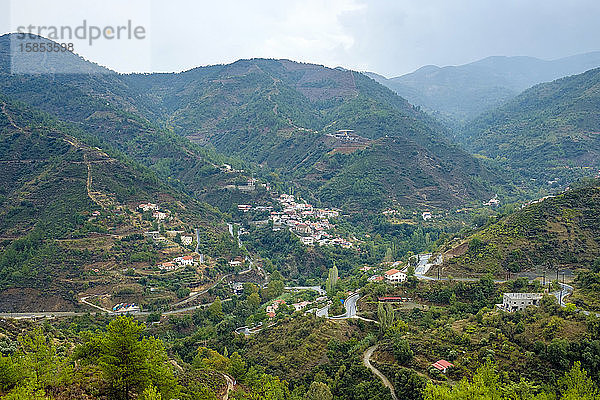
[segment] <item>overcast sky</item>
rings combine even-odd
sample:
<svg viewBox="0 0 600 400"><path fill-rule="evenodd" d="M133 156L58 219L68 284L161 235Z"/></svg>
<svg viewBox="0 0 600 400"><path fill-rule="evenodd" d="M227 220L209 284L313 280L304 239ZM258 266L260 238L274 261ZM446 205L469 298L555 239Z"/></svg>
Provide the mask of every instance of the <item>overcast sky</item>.
<svg viewBox="0 0 600 400"><path fill-rule="evenodd" d="M596 0L271 0L224 0L214 1L190 0L53 0L0 0L5 10L0 10L0 28L2 32L14 31L18 25L78 25L83 20L102 27L131 22L146 28L145 40L98 41L91 46L85 41L75 41L75 50L87 58L121 72L179 71L202 65L233 62L238 59L257 57L280 58L377 72L389 77L410 72L424 65L433 64L441 66L462 64L493 55L527 55L547 59L551 59L600 49L600 1Z"/></svg>

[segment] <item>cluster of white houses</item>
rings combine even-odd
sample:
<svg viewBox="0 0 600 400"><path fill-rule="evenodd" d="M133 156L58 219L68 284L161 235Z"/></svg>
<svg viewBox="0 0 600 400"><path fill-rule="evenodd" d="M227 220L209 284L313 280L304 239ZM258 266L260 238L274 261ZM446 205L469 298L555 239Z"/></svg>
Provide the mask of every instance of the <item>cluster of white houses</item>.
<svg viewBox="0 0 600 400"><path fill-rule="evenodd" d="M143 212L153 211L152 217L156 219L156 220L161 221L165 220L169 218L169 210L161 211L160 212L160 208L157 204L148 202L149 203L145 203L139 204L138 209L139 209Z"/></svg>
<svg viewBox="0 0 600 400"><path fill-rule="evenodd" d="M331 229L335 226L329 222L329 218L334 218L340 216L337 210L315 208L311 204L297 202L293 195L282 194L277 199L283 208L281 212L272 211L270 214L270 219L273 223L273 230L275 231L287 228L298 236L304 245L335 245L347 248L352 247L352 243L340 237L335 237L326 231Z"/></svg>

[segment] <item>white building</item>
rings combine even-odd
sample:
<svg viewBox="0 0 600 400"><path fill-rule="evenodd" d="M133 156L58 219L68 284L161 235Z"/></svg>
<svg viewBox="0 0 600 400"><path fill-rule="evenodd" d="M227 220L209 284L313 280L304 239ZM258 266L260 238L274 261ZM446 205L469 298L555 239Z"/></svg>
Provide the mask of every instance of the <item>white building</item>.
<svg viewBox="0 0 600 400"><path fill-rule="evenodd" d="M539 303L542 297L542 293L503 293L503 300L502 304L497 304L497 307L501 309L506 311L513 312L525 309L528 306L539 306Z"/></svg>
<svg viewBox="0 0 600 400"><path fill-rule="evenodd" d="M194 264L194 260L193 257L188 255L189 256L184 256L175 258L174 257L173 262L178 264L181 265L192 265Z"/></svg>
<svg viewBox="0 0 600 400"><path fill-rule="evenodd" d="M164 212L159 211L155 211L153 214L153 218L154 218L160 221L161 220L163 220L167 218L168 214Z"/></svg>
<svg viewBox="0 0 600 400"><path fill-rule="evenodd" d="M184 246L188 246L191 245L192 241L193 241L193 237L191 236L181 236L181 241Z"/></svg>
<svg viewBox="0 0 600 400"><path fill-rule="evenodd" d="M391 269L385 272L385 279L390 282L397 283L403 282L406 280L407 276L406 274L396 269Z"/></svg>
<svg viewBox="0 0 600 400"><path fill-rule="evenodd" d="M428 220L432 218L432 216L431 212L423 212L422 215L423 220Z"/></svg>
<svg viewBox="0 0 600 400"><path fill-rule="evenodd" d="M138 208L142 209L144 212L153 210L157 211L159 208L157 204L151 203L141 203Z"/></svg>
<svg viewBox="0 0 600 400"><path fill-rule="evenodd" d="M307 236L309 237L300 237L301 242L306 245L314 245L314 238L311 236Z"/></svg>

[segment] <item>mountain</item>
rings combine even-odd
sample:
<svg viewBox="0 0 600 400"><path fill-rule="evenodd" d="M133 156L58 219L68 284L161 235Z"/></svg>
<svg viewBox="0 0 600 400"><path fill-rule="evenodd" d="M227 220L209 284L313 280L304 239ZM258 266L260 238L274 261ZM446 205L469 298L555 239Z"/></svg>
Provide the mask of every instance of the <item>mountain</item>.
<svg viewBox="0 0 600 400"><path fill-rule="evenodd" d="M540 277L544 268L550 278L557 268L575 270L579 268L590 268L593 262L600 257L600 181L593 180L560 194L539 200L503 217L464 239L451 243L445 250L445 260L444 273L456 276L490 273L503 277L507 271L515 273L535 271Z"/></svg>
<svg viewBox="0 0 600 400"><path fill-rule="evenodd" d="M151 122L157 111L147 107L151 104L145 93L137 92L123 81L123 76L89 62L70 52L53 53L42 61L35 58L18 61L23 65L34 64L38 61L47 68L46 73L11 73L11 67L16 49L10 45L18 40L16 34L0 36L0 93L38 108L63 121L77 125L86 136L86 140L105 149L112 148L127 155L152 169L162 178L199 198L216 198L222 187L246 179L245 174L224 172L223 164L241 164L237 161L217 154L208 147L200 147ZM36 36L27 40L34 43L40 42L50 46L53 42ZM62 71L79 71L76 73L62 73ZM29 67L20 66L27 71Z"/></svg>
<svg viewBox="0 0 600 400"><path fill-rule="evenodd" d="M524 90L536 84L575 74L579 74L590 69L600 66L600 52L592 52L549 61L530 57L503 57L499 56L489 57L469 64L441 67L429 65L408 74L388 79L377 74L366 73L372 78L393 90L413 104L420 106L437 117L453 125L462 124L514 97Z"/></svg>
<svg viewBox="0 0 600 400"><path fill-rule="evenodd" d="M483 199L493 192L491 185L499 181L499 174L461 150L444 141L445 128L402 98L362 74L340 68L335 69L283 60L252 59L238 61L233 64L203 67L176 74L130 75L123 77L125 82L137 92L145 92L154 102L149 108L160 109L161 119L156 121L197 143L214 145L217 151L257 163L276 172L291 182L306 196L333 206L342 206L350 210L378 210L388 206L450 206L477 199Z"/></svg>
<svg viewBox="0 0 600 400"><path fill-rule="evenodd" d="M577 177L595 173L600 167L600 69L594 69L584 73L538 85L524 92L498 109L485 113L466 126L459 138L468 150L497 160L506 168L542 182L559 180L559 183L567 184Z"/></svg>
<svg viewBox="0 0 600 400"><path fill-rule="evenodd" d="M256 173L266 178L276 176L311 201L354 211L379 211L387 207L448 207L488 198L508 182L498 171L444 140L449 134L443 126L388 89L357 72L289 61L260 59L241 60L231 64L202 67L179 73L121 75L94 65L69 52L57 56L56 64L71 70L86 71L78 74L11 74L11 34L0 37L0 64L6 67L0 71L0 92L41 109L64 121L77 124L86 134L86 140L103 148L114 148L154 170L159 176L199 198L227 208L221 201L224 187L246 179L243 173L227 173L223 167L226 163L239 167L257 165Z"/></svg>
<svg viewBox="0 0 600 400"><path fill-rule="evenodd" d="M47 114L1 95L0 100L0 228L0 310L70 310L77 306L75 294L93 286L116 288L124 282L118 275L110 272L114 268L133 267L144 261L149 265L164 256L160 248L150 244L142 233L153 228L151 215L144 217L137 208L140 203L153 202L169 215L169 221L162 224L163 228L183 227L188 233L192 227L199 229L203 239L217 240L226 231L222 215L214 208L198 201L162 182L152 171L118 152L103 150L81 139L86 136L78 126L63 122Z"/></svg>

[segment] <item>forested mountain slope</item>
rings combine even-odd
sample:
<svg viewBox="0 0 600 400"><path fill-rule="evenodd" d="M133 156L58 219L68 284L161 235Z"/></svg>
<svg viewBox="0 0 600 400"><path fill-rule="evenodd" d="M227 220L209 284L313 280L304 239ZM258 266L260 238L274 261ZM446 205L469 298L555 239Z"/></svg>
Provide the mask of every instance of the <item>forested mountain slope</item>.
<svg viewBox="0 0 600 400"><path fill-rule="evenodd" d="M52 73L30 74L11 74L10 42L14 35L0 36L0 93L34 106L49 113L60 120L76 124L86 135L89 142L93 142L104 148L114 148L153 169L162 178L201 198L212 195L214 190L243 177L236 173L226 174L220 168L224 162L233 162L215 153L209 148L201 148L151 122L154 111L147 107L149 103L144 93L137 92L124 82L121 75L93 64L69 52L57 54L46 63L55 64L54 69L61 71L58 67L85 72L72 74ZM45 40L37 38L31 41Z"/></svg>
<svg viewBox="0 0 600 400"><path fill-rule="evenodd" d="M540 274L544 269L548 270L550 275L558 269L568 268L574 270L581 268L589 269L600 255L600 181L594 180L583 186L537 202L504 217L463 240L453 244L446 252L447 263L444 269L450 274L456 275L490 273L501 276L506 272L536 271Z"/></svg>
<svg viewBox="0 0 600 400"><path fill-rule="evenodd" d="M143 233L151 228L152 214L143 217L137 206L141 203L153 202L169 215L169 226L197 227L205 238L219 237L226 229L221 213L209 205L202 203L164 183L150 170L118 152L106 151L85 142L85 134L78 126L65 123L30 107L0 96L0 247L0 309L5 310L68 310L76 303L74 295L94 282L108 284L111 279L90 277L90 270L97 271L130 265L140 261L150 262L163 256L159 248L148 243Z"/></svg>
<svg viewBox="0 0 600 400"><path fill-rule="evenodd" d="M528 90L498 109L482 115L465 128L460 139L469 150L497 160L508 169L541 181L560 179L562 183L568 183L578 176L592 174L600 168L600 69L595 69L581 74L538 85Z"/></svg>
<svg viewBox="0 0 600 400"><path fill-rule="evenodd" d="M178 133L200 143L212 143L218 151L248 159L274 169L296 184L306 195L313 196L328 204L344 206L349 209L378 209L392 205L410 206L424 204L449 206L476 199L482 199L494 192L490 187L502 180L499 174L461 150L444 141L445 128L389 90L363 75L352 71L282 60L251 59L239 61L229 65L203 67L177 74L131 75L123 78L134 90L145 93L156 102L148 108L160 109L164 123ZM332 137L339 130L351 130L351 137L337 138Z"/></svg>
<svg viewBox="0 0 600 400"><path fill-rule="evenodd" d="M516 96L524 90L536 84L575 74L600 66L600 52L592 52L549 61L530 57L490 57L464 65L440 67L431 65L423 67L412 73L388 79L376 74L368 75L393 90L413 104L421 106L438 117L453 124L462 124Z"/></svg>

